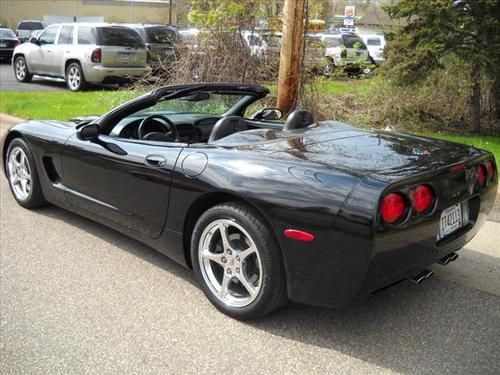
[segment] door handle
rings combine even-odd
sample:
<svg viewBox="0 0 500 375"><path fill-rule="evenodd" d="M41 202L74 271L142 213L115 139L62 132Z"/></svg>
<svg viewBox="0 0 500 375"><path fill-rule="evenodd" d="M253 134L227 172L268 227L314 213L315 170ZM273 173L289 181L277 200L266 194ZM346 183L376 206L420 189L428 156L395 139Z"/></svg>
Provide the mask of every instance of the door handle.
<svg viewBox="0 0 500 375"><path fill-rule="evenodd" d="M145 157L145 163L150 166L158 168L165 166L167 162L166 158L160 155L149 155Z"/></svg>

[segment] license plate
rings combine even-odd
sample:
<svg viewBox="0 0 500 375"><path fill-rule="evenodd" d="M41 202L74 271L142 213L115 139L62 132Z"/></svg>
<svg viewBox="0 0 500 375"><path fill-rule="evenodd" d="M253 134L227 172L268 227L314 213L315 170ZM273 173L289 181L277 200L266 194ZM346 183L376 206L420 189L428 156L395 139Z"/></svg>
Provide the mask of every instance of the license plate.
<svg viewBox="0 0 500 375"><path fill-rule="evenodd" d="M7 47L7 43L0 43L0 48L2 48Z"/></svg>
<svg viewBox="0 0 500 375"><path fill-rule="evenodd" d="M128 63L130 61L131 55L130 53L118 53L118 57L120 61L124 63Z"/></svg>
<svg viewBox="0 0 500 375"><path fill-rule="evenodd" d="M440 225L438 239L441 239L445 237L463 226L464 224L462 208L462 204L458 203L444 210L441 215L440 220Z"/></svg>

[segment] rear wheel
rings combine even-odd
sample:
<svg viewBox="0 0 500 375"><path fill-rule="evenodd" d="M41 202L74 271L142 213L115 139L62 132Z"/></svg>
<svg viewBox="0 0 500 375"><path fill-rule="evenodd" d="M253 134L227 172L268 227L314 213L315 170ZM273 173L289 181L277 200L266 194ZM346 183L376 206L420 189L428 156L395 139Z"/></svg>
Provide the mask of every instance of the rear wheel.
<svg viewBox="0 0 500 375"><path fill-rule="evenodd" d="M238 203L228 203L215 206L204 213L197 222L192 235L191 252L194 271L198 281L205 294L215 307L227 315L240 320L255 319L276 309L287 301L285 277L281 256L275 240L272 234L260 217L253 209Z"/></svg>
<svg viewBox="0 0 500 375"><path fill-rule="evenodd" d="M74 62L74 63L69 64L66 70L66 79L67 87L72 91L78 91L83 90L87 87L87 83L84 76L83 71L79 63Z"/></svg>
<svg viewBox="0 0 500 375"><path fill-rule="evenodd" d="M43 196L38 173L31 150L26 142L20 138L15 138L9 145L5 166L10 188L13 195L17 202L22 206L26 208L34 208L42 206L47 203Z"/></svg>
<svg viewBox="0 0 500 375"><path fill-rule="evenodd" d="M31 81L33 76L29 71L25 58L23 56L19 56L15 58L14 65L14 70L15 76L17 81L26 83Z"/></svg>

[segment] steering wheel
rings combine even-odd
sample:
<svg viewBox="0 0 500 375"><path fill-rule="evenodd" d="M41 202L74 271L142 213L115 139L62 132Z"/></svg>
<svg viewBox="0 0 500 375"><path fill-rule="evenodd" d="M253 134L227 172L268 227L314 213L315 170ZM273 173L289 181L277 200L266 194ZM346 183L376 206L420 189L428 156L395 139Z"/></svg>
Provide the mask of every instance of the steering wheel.
<svg viewBox="0 0 500 375"><path fill-rule="evenodd" d="M179 141L179 134L177 129L174 123L166 117L162 115L158 114L153 114L143 119L139 125L138 130L138 138L142 140L147 140L172 141ZM161 126L166 132L146 132L145 130L147 125L153 122L153 121ZM160 139L164 137L169 139Z"/></svg>

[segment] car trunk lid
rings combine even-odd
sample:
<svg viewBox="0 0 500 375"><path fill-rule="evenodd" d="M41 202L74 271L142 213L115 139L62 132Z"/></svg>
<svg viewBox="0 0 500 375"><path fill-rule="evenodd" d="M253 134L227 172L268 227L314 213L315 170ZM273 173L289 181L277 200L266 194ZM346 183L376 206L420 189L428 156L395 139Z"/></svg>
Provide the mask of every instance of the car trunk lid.
<svg viewBox="0 0 500 375"><path fill-rule="evenodd" d="M450 142L399 133L361 130L345 126L336 129L323 125L296 135L281 131L276 131L274 135L275 139L271 141L261 143L258 147L267 151L275 157L280 158L302 159L306 161L341 169L360 176L367 175L374 175L387 180L398 180L461 162L481 154L479 151L471 147Z"/></svg>

